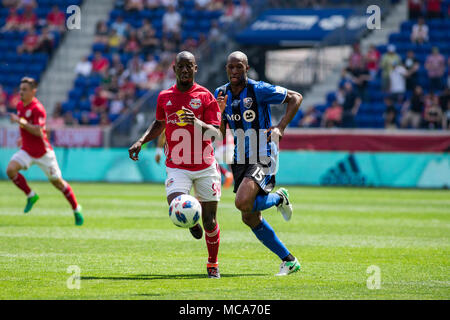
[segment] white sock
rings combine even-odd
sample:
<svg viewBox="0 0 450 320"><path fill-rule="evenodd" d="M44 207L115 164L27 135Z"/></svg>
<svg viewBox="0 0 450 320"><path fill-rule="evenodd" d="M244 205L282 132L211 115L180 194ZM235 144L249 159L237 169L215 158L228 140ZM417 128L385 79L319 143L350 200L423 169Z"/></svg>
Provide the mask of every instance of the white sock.
<svg viewBox="0 0 450 320"><path fill-rule="evenodd" d="M36 193L32 190L28 195L27 193L27 197L30 198L34 196L35 194Z"/></svg>
<svg viewBox="0 0 450 320"><path fill-rule="evenodd" d="M81 211L81 206L78 204L75 210L74 211L74 212L78 212Z"/></svg>

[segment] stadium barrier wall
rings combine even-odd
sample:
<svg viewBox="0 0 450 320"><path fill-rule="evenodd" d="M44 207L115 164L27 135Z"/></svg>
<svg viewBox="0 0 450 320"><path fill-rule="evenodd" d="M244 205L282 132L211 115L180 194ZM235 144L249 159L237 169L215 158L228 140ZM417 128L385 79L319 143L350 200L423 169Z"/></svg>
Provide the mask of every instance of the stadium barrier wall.
<svg viewBox="0 0 450 320"><path fill-rule="evenodd" d="M314 151L297 151L285 150L280 153L278 171L276 176L277 184L306 185L329 185L350 186L420 188L450 188L450 155L446 153L355 152L335 151L330 152ZM55 148L56 155L64 178L70 181L95 182L142 182L163 183L165 179L165 166L162 162L158 165L154 160L155 149L142 149L140 156L140 161L134 162L129 159L127 149L123 148L102 149L98 148ZM0 149L0 179L7 179L6 172L6 167L11 157L17 149ZM33 166L23 174L30 180L46 180L45 176L37 166Z"/></svg>

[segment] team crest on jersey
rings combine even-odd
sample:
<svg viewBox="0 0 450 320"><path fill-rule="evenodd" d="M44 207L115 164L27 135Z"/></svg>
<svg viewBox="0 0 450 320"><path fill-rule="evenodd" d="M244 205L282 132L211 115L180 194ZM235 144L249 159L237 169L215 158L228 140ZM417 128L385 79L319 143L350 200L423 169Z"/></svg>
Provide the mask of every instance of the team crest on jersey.
<svg viewBox="0 0 450 320"><path fill-rule="evenodd" d="M243 101L244 107L248 109L249 108L252 106L253 101L251 97L247 97L243 99Z"/></svg>
<svg viewBox="0 0 450 320"><path fill-rule="evenodd" d="M189 104L193 109L197 109L201 107L201 100L197 98L193 98L189 103Z"/></svg>
<svg viewBox="0 0 450 320"><path fill-rule="evenodd" d="M27 111L26 109L25 116L27 118L29 118L31 115L32 111L29 109Z"/></svg>

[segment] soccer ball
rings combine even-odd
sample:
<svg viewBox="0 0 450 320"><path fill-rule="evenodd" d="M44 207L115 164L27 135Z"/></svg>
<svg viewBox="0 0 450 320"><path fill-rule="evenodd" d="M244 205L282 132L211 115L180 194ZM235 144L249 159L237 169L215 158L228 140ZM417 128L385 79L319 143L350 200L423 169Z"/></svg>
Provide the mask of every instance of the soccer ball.
<svg viewBox="0 0 450 320"><path fill-rule="evenodd" d="M202 209L200 204L198 200L192 196L184 194L173 199L169 207L169 216L174 224L179 227L186 228L190 228L197 224L200 220Z"/></svg>

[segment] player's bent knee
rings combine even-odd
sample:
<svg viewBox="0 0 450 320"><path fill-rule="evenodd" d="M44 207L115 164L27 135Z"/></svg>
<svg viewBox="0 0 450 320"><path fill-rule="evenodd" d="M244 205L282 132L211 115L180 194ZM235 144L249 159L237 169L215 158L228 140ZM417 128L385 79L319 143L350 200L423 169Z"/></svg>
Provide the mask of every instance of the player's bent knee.
<svg viewBox="0 0 450 320"><path fill-rule="evenodd" d="M19 170L13 166L12 165L8 165L7 170L6 168L6 173L9 178L12 179L16 176Z"/></svg>
<svg viewBox="0 0 450 320"><path fill-rule="evenodd" d="M242 212L243 212L247 213L252 211L253 209L253 203L249 201L246 199L240 199L236 198L235 200L235 204L236 208Z"/></svg>

